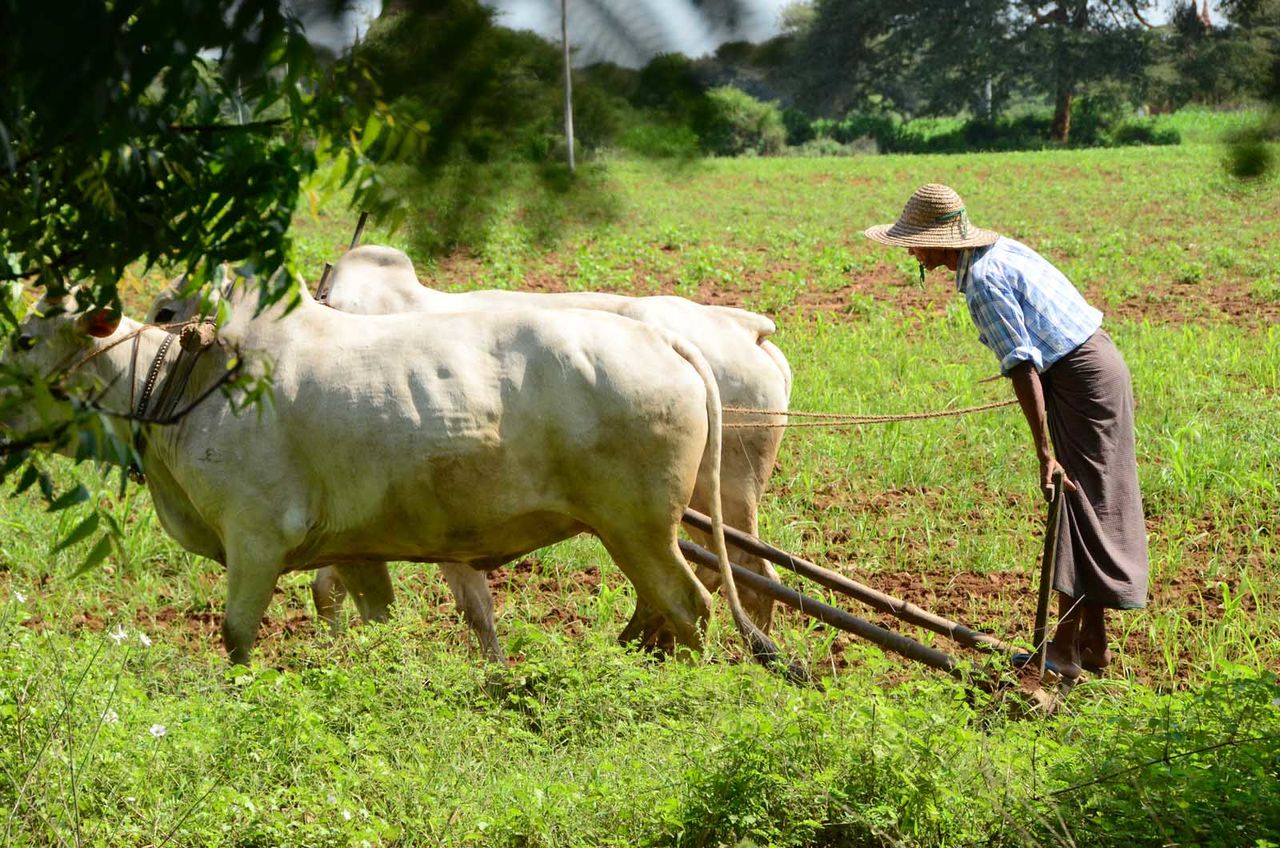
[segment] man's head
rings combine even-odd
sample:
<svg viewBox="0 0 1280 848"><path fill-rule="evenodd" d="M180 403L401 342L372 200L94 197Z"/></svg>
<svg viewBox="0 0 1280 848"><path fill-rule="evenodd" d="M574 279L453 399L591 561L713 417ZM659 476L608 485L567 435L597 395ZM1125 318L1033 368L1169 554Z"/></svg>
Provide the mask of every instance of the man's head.
<svg viewBox="0 0 1280 848"><path fill-rule="evenodd" d="M939 267L945 267L953 271L957 270L960 254L960 249L941 247L907 247L909 254L918 261L925 270L933 270Z"/></svg>
<svg viewBox="0 0 1280 848"><path fill-rule="evenodd" d="M954 271L957 267L961 249L990 245L1000 238L996 232L971 226L964 203L954 190L942 184L928 184L916 190L908 201L900 217L894 224L874 226L864 231L864 235L877 242L906 248L925 270L944 266Z"/></svg>

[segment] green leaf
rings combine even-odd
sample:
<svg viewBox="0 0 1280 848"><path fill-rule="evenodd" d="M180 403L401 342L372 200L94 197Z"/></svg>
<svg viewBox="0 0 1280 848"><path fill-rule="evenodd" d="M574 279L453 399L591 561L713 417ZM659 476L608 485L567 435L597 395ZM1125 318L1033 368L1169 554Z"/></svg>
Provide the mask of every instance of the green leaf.
<svg viewBox="0 0 1280 848"><path fill-rule="evenodd" d="M80 542L92 535L100 522L100 513L94 512L82 521L52 549L51 553L55 554Z"/></svg>
<svg viewBox="0 0 1280 848"><path fill-rule="evenodd" d="M381 116L376 112L371 112L368 117L365 124L364 130L360 139L360 149L366 151L373 145L379 136L383 127Z"/></svg>
<svg viewBox="0 0 1280 848"><path fill-rule="evenodd" d="M84 485L80 484L51 501L47 509L48 512L56 512L86 501L90 499L90 493Z"/></svg>
<svg viewBox="0 0 1280 848"><path fill-rule="evenodd" d="M88 554L85 559L72 575L73 579L84 574L102 562L112 547L112 538L110 534L103 534Z"/></svg>

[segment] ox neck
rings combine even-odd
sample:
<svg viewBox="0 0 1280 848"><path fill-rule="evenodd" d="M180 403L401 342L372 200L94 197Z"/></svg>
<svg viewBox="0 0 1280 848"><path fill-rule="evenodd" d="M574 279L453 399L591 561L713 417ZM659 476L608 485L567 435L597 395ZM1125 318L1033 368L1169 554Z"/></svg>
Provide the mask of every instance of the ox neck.
<svg viewBox="0 0 1280 848"><path fill-rule="evenodd" d="M190 394L187 385L200 354L182 350L175 334L160 328L125 319L115 333L96 342L93 349L71 369L89 374L101 385L106 387L99 401L100 407L111 414L143 423L165 423L172 416L179 401Z"/></svg>

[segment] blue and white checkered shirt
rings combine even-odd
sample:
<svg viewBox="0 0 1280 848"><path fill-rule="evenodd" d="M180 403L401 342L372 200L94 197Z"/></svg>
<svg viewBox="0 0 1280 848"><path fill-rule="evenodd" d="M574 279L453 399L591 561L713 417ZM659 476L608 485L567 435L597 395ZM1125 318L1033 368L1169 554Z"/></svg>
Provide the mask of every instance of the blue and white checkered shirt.
<svg viewBox="0 0 1280 848"><path fill-rule="evenodd" d="M1000 237L993 245L963 250L957 268L957 290L964 294L972 318L979 331L979 340L994 352L1000 362L1000 371L1007 376L1020 362L1030 362L1041 373L1083 343L1101 326L1102 313L1088 304L1067 278L1052 264L1030 248L1010 238Z"/></svg>

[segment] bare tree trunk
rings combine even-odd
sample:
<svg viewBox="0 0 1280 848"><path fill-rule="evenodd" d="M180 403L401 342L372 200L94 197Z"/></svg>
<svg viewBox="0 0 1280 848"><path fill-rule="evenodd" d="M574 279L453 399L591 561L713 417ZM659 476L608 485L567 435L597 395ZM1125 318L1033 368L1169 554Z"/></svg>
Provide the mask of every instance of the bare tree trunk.
<svg viewBox="0 0 1280 848"><path fill-rule="evenodd" d="M561 19L564 71L564 96L565 136L567 151L567 162L570 173L575 170L574 142L572 108L572 92L570 47L567 31L567 0L561 0Z"/></svg>
<svg viewBox="0 0 1280 848"><path fill-rule="evenodd" d="M1051 127L1051 138L1063 144L1069 143L1071 124L1071 112L1076 81L1074 77L1072 47L1073 36L1084 32L1088 24L1088 0L1059 0L1049 17L1056 29L1055 63L1056 91L1055 113Z"/></svg>
<svg viewBox="0 0 1280 848"><path fill-rule="evenodd" d="M1051 128L1051 137L1064 145L1069 142L1073 93L1064 81L1060 79L1056 100L1055 111Z"/></svg>

